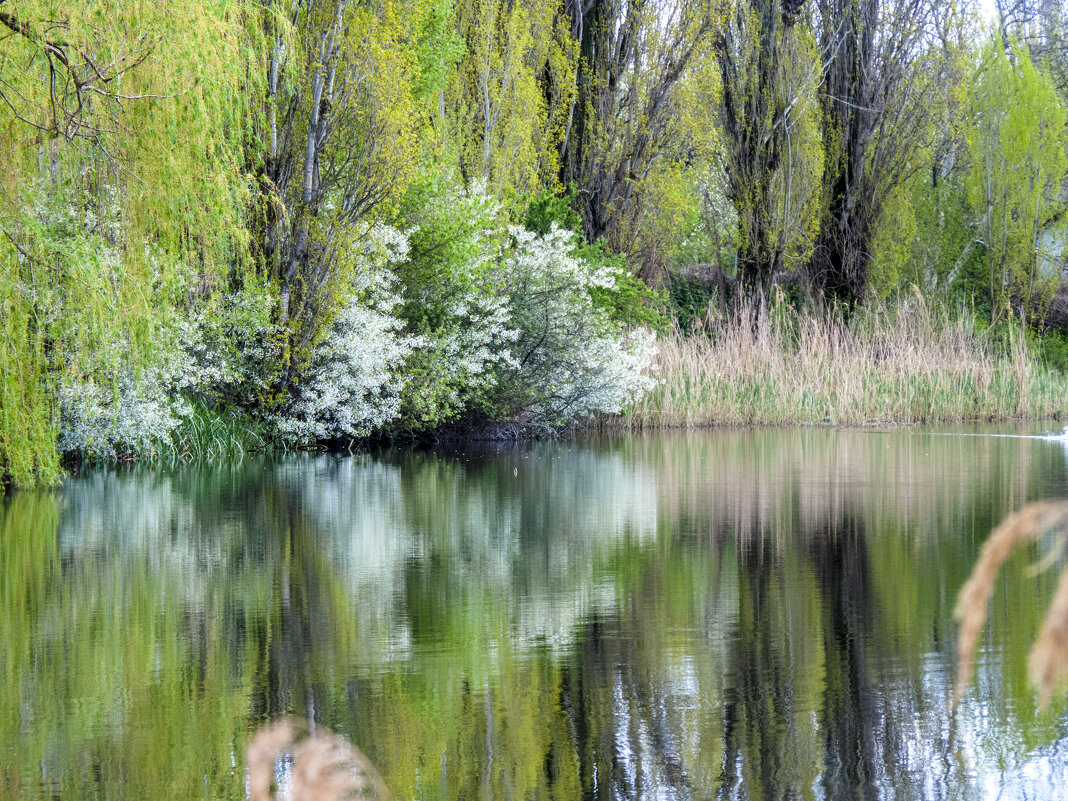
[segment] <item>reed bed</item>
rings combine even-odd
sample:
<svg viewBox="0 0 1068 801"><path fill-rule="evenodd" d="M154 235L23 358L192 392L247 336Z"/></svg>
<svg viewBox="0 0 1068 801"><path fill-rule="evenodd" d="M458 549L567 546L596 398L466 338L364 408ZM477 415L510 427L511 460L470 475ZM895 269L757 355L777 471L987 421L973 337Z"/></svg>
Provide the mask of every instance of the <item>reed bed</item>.
<svg viewBox="0 0 1068 801"><path fill-rule="evenodd" d="M1020 419L1060 419L1068 409L1068 377L1039 363L1030 353L1023 335L1013 334L997 344L967 316L952 318L943 310L932 309L917 295L889 309L860 312L852 320L793 309L784 303L744 305L730 314L710 315L694 335L684 335L676 330L663 338L655 365L661 382L625 415L601 421L605 426L632 429L760 425L844 425L911 424Z"/></svg>
<svg viewBox="0 0 1068 801"><path fill-rule="evenodd" d="M171 432L169 441L157 453L158 457L184 461L217 460L241 457L248 453L263 452L272 449L273 441L251 418L234 409L216 410L201 402L194 400L186 414L182 415L178 426ZM137 454L140 458L146 454Z"/></svg>

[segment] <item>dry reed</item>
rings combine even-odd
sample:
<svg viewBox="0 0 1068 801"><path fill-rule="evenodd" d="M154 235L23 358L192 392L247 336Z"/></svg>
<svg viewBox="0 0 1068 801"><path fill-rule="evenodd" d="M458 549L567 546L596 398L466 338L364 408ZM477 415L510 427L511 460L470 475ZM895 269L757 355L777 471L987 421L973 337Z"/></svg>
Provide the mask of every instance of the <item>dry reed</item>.
<svg viewBox="0 0 1068 801"><path fill-rule="evenodd" d="M1062 572L1057 590L1049 609L1041 631L1030 654L1029 665L1029 674L1032 681L1041 689L1041 706L1046 707L1052 694L1068 675L1068 568Z"/></svg>
<svg viewBox="0 0 1068 801"><path fill-rule="evenodd" d="M984 546L971 575L960 591L955 614L961 623L957 646L958 666L953 703L959 703L970 682L974 653L986 618L995 580L1001 567L1016 547L1034 541L1047 532L1056 531L1063 538L1068 530L1068 501L1039 501L1029 505L1009 517L998 526ZM1068 671L1068 567L1062 574L1059 587L1048 611L1043 628L1031 652L1030 661L1030 679L1039 687L1043 707Z"/></svg>
<svg viewBox="0 0 1068 801"><path fill-rule="evenodd" d="M763 424L780 425L832 424L841 425L902 424L960 421L1059 417L1068 410L1068 377L1035 363L1021 336L1014 336L1007 347L996 348L966 317L951 319L943 310L931 310L918 294L890 309L863 310L849 324L838 318L795 310L782 303L765 306L746 304L729 315L710 315L700 332L686 337L677 331L662 338L656 365L661 384L633 406L628 415L604 421L608 426L641 429Z"/></svg>
<svg viewBox="0 0 1068 801"><path fill-rule="evenodd" d="M287 791L283 796L287 801L340 801L359 798L389 799L390 795L378 771L362 752L338 736L321 727L312 733L303 721L284 719L260 730L250 742L246 754L250 801L278 801L276 781L276 766L279 759L291 758Z"/></svg>

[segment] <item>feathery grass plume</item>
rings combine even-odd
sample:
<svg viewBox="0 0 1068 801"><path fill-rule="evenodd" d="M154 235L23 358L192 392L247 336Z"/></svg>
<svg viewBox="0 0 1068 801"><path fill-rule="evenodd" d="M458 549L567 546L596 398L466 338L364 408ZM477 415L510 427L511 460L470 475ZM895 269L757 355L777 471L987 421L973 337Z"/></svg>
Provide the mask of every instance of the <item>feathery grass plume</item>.
<svg viewBox="0 0 1068 801"><path fill-rule="evenodd" d="M1063 534L1068 525L1068 501L1040 501L1028 505L1009 517L998 526L985 544L970 577L961 589L955 613L961 624L958 640L958 668L953 703L958 704L970 682L974 652L986 618L995 580L1002 565L1018 545L1032 542L1048 531L1057 530ZM1063 578L1047 616L1043 630L1031 654L1031 678L1040 688L1045 703L1068 664L1068 578Z"/></svg>
<svg viewBox="0 0 1068 801"><path fill-rule="evenodd" d="M1040 688L1040 700L1043 707L1048 705L1051 695L1068 676L1068 568L1062 572L1056 593L1048 611L1041 631L1031 651L1029 662L1029 674L1032 682Z"/></svg>
<svg viewBox="0 0 1068 801"><path fill-rule="evenodd" d="M246 748L246 764L249 794L253 801L269 801L272 797L272 786L274 782L276 761L280 755L286 753L292 748L296 735L295 723L291 720L283 720L259 731Z"/></svg>
<svg viewBox="0 0 1068 801"><path fill-rule="evenodd" d="M388 801L391 797L378 771L365 755L342 738L319 726L312 730L304 720L283 719L259 731L249 744L246 754L249 798L253 801L336 801L367 798ZM276 765L279 759L290 757L289 779L281 797L276 779Z"/></svg>

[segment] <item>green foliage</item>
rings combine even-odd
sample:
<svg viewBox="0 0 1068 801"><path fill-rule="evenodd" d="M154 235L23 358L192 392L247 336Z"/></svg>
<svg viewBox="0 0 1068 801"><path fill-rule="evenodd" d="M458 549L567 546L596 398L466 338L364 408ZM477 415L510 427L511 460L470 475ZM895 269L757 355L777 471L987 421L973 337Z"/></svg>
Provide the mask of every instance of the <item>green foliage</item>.
<svg viewBox="0 0 1068 801"><path fill-rule="evenodd" d="M164 456L184 460L218 460L230 458L239 458L247 454L269 450L273 443L273 437L265 424L252 418L241 409L210 406L199 400L191 400L179 415L179 423L171 433L170 448Z"/></svg>
<svg viewBox="0 0 1068 801"><path fill-rule="evenodd" d="M522 224L526 229L542 234L548 234L553 225L580 234L582 233L582 217L576 209L578 202L578 189L573 184L563 192L558 192L549 187L530 199Z"/></svg>
<svg viewBox="0 0 1068 801"><path fill-rule="evenodd" d="M868 274L869 291L882 302L895 291L910 283L926 287L925 276L917 276L912 268L918 264L927 264L913 259L918 232L917 209L906 191L899 189L883 200L883 208L876 235L873 239L873 255Z"/></svg>
<svg viewBox="0 0 1068 801"><path fill-rule="evenodd" d="M172 310L171 327L178 351L170 355L173 363L169 368L172 384L183 394L190 395L212 407L242 409L251 414L261 414L277 407L280 401L277 390L283 368L282 352L285 346L285 331L273 320L278 303L278 287L259 276L248 275L235 288L217 291L206 297L199 296L194 287L187 284L182 303ZM187 280L196 281L195 276L187 276Z"/></svg>
<svg viewBox="0 0 1068 801"><path fill-rule="evenodd" d="M722 158L717 156L703 170L690 172L681 183L687 199L685 217L669 250L668 263L672 270L692 268L697 265L709 265L726 274L734 272L734 264L737 254L738 220L737 210L728 198L727 176Z"/></svg>
<svg viewBox="0 0 1068 801"><path fill-rule="evenodd" d="M582 236L582 218L575 208L577 204L577 190L572 186L565 194L547 190L530 201L523 224L526 229L541 234L548 234L554 226L575 233L575 246L571 255L586 262L596 270L605 270L614 277L614 284L610 287L592 286L589 291L595 308L607 312L610 319L629 327L648 327L657 331L666 330L669 320L663 311L668 301L664 293L653 289L629 270L626 255L612 252L604 237L590 244Z"/></svg>
<svg viewBox="0 0 1068 801"><path fill-rule="evenodd" d="M1053 288L1039 276L1036 247L1038 236L1056 223L1056 230L1064 231L1064 222L1057 222L1066 207L1059 190L1068 166L1065 150L1066 113L1047 74L1034 66L1026 49L1016 43L1005 49L997 39L985 46L972 83L970 121L966 135L972 167L967 179L967 190L986 248L987 290L994 319L1006 317L1011 306L1023 310L1024 316L1044 307Z"/></svg>
<svg viewBox="0 0 1068 801"><path fill-rule="evenodd" d="M5 395L0 423L0 472L19 484L56 480L60 387L86 381L112 386L125 364L133 375L159 356L159 321L172 301L176 264L196 264L206 286L248 263L247 210L250 198L245 167L245 145L255 117L247 98L264 86L256 69L262 41L248 9L227 3L115 4L106 12L95 2L52 3L31 1L18 4L15 29L6 24L0 57L0 127L11 146L0 150L0 294L4 323L0 371Z"/></svg>
<svg viewBox="0 0 1068 801"><path fill-rule="evenodd" d="M694 274L676 271L669 275L669 295L671 306L671 316L683 333L689 335L702 325L709 309L709 305L718 298L716 286ZM728 299L719 298L722 302Z"/></svg>
<svg viewBox="0 0 1068 801"><path fill-rule="evenodd" d="M466 56L454 65L442 100L441 121L454 148L465 185L475 181L508 205L544 184L553 182L557 171L557 150L567 124L575 80L576 48L559 0L457 0L454 11L455 29L464 43Z"/></svg>
<svg viewBox="0 0 1068 801"><path fill-rule="evenodd" d="M69 184L64 192L28 191L16 219L6 221L0 255L6 274L3 289L5 352L14 357L0 365L5 394L0 468L17 484L29 484L36 478L47 482L58 478L56 437L59 432L61 387L88 383L97 394L115 396L119 391L117 377L151 358L154 344L146 318L151 312L146 300L160 289L127 280L124 252L106 239L117 235L118 217L114 203L95 209L93 199Z"/></svg>
<svg viewBox="0 0 1068 801"><path fill-rule="evenodd" d="M430 116L435 113L434 106L448 86L449 74L463 58L466 52L463 39L453 25L454 5L453 0L428 0L422 5L423 13L414 48L418 66L417 77L414 81L412 91L415 98L426 105Z"/></svg>
<svg viewBox="0 0 1068 801"><path fill-rule="evenodd" d="M415 343L405 362L399 426L409 431L425 431L462 418L467 424L516 425L522 428L554 428L588 415L592 408L619 408L623 395L641 390L645 342L642 334L627 342L627 329L661 323L660 299L627 271L624 257L610 254L601 242L589 246L578 235L558 226L556 217L576 222L566 198L546 193L532 202L526 218L545 233L506 225L501 207L489 196L477 191L463 191L431 177L412 186L405 202L403 219L409 235L409 256L395 267L401 301L400 316Z"/></svg>
<svg viewBox="0 0 1068 801"><path fill-rule="evenodd" d="M738 279L748 292L767 293L777 273L796 269L808 259L819 226L821 181L824 174L824 155L833 143L823 141L817 87L807 77L819 73L819 49L809 29L788 23L778 3L764 1L755 3L733 2L717 52L724 95L720 124L727 137L724 159L728 181L728 194L737 212Z"/></svg>
<svg viewBox="0 0 1068 801"><path fill-rule="evenodd" d="M596 269L603 269L615 279L611 287L592 287L589 292L594 308L606 312L610 320L631 328L646 327L659 332L667 331L669 319L663 310L666 305L666 296L663 291L651 289L645 282L630 272L622 255L614 257L604 252L607 248L602 239L593 245L576 249L576 255L590 263Z"/></svg>
<svg viewBox="0 0 1068 801"><path fill-rule="evenodd" d="M1068 334L1057 329L1043 334L1037 340L1038 357L1046 366L1064 373L1068 373Z"/></svg>
<svg viewBox="0 0 1068 801"><path fill-rule="evenodd" d="M431 54L439 42L451 55L450 38L437 35L443 28L441 3L424 4L419 0L396 0L370 5L332 0L323 3L295 4L291 22L266 19L263 24L274 31L268 69L271 77L266 94L266 119L258 146L264 157L261 204L255 237L266 273L279 287L277 319L287 337L280 354L284 369L275 387L278 408L286 406L342 308L363 256L362 245L370 223L393 210L416 173L427 97L445 66Z"/></svg>
<svg viewBox="0 0 1068 801"><path fill-rule="evenodd" d="M480 391L479 374L495 359L504 343L500 336L500 280L495 268L503 242L499 206L486 195L458 190L433 173L413 185L403 203L401 217L409 231L409 257L396 267L401 301L399 315L409 332L420 339L422 346L414 350L405 363L406 384L402 396L401 416L406 427L416 431L432 428L452 420L470 403L476 401Z"/></svg>
<svg viewBox="0 0 1068 801"><path fill-rule="evenodd" d="M58 447L92 456L235 451L178 431L222 431L233 408L277 435L298 439L366 433L386 424L417 432L472 420L566 422L569 410L622 404L619 386L635 387L643 328L664 332L673 316L683 332L705 320L713 285L728 293L738 273L742 290L817 287L791 278L828 242L822 229L850 136L861 132L862 190L854 251L872 300L884 301L912 284L993 319L992 337L1005 336L1004 320L1039 325L1052 284L1040 274L1036 242L1057 241L1064 226L1065 112L1048 77L1020 46L987 45L963 92L970 41L958 16L932 7L932 28L913 28L890 123L866 133L848 127L883 101L861 96L847 114L820 91L821 50L840 25L821 25L857 3L820 7L811 18L783 13L781 3L562 4L556 0L393 0L369 5L337 0L309 3L91 3L24 0L0 17L0 221L0 476L21 485L60 477ZM1061 364L1059 335L1046 333L1035 345ZM560 331L533 334L553 318ZM877 33L895 18L880 10Z"/></svg>
<svg viewBox="0 0 1068 801"><path fill-rule="evenodd" d="M27 485L39 480L49 484L59 478L59 463L55 443L58 414L47 366L49 361L46 351L46 334L37 324L22 273L18 268L19 260L9 242L0 238L0 483L11 481L19 485Z"/></svg>
<svg viewBox="0 0 1068 801"><path fill-rule="evenodd" d="M665 253L683 216L678 174L703 167L716 139L715 120L721 85L716 74L715 37L724 3L686 0L666 5L606 1L565 4L578 50L576 93L561 153L560 176L564 185L576 184L584 234L589 242L604 237L613 251L627 254L633 271L658 279Z"/></svg>

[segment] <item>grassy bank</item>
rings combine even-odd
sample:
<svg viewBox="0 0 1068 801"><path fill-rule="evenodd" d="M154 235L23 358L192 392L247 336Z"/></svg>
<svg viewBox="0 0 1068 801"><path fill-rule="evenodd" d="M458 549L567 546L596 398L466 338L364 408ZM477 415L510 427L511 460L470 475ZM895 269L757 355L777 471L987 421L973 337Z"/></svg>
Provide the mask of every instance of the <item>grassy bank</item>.
<svg viewBox="0 0 1068 801"><path fill-rule="evenodd" d="M238 458L248 453L266 452L278 447L280 443L272 438L266 426L236 409L215 409L199 401L189 403L187 412L179 416L178 425L173 429L160 452L160 457L175 460L221 460L229 458Z"/></svg>
<svg viewBox="0 0 1068 801"><path fill-rule="evenodd" d="M642 429L720 425L858 425L938 423L1019 419L1060 419L1068 410L1068 374L1044 366L1031 354L1022 335L1012 334L998 342L986 332L979 332L969 316L952 319L944 311L933 309L917 296L890 309L860 312L849 322L774 304L770 309L749 305L728 316L711 316L694 335L670 334L662 338L657 364L661 383L635 406L629 415L604 421L607 426Z"/></svg>

